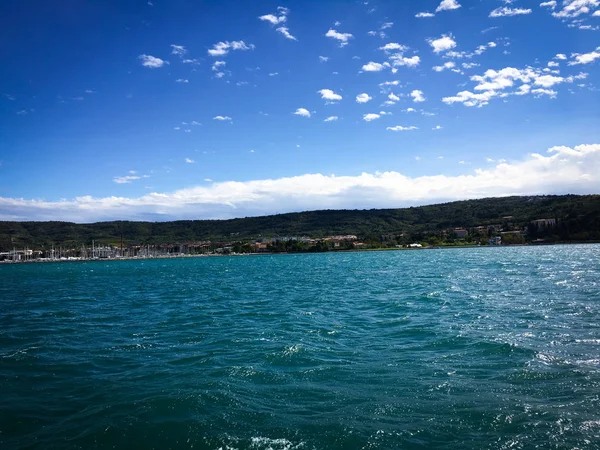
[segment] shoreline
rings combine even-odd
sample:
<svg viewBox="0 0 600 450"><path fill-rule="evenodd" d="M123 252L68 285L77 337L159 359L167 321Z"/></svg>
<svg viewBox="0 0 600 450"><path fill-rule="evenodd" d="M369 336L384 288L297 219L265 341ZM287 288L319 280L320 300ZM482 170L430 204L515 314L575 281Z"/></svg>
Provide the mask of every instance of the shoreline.
<svg viewBox="0 0 600 450"><path fill-rule="evenodd" d="M272 252L250 253L210 254L202 254L188 255L184 254L152 256L121 257L111 258L76 258L54 259L35 259L19 261L0 261L0 265L27 264L38 264L80 262L135 261L140 261L162 259L206 258L207 257L231 257L250 256L273 255L317 254L324 253L330 254L335 253L352 253L386 251L418 251L429 250L487 248L533 247L545 246L568 245L599 244L600 242L594 241L586 241L584 242L563 242L536 244L528 243L524 244L494 245L450 245L415 248L378 248L362 249L334 250L326 252Z"/></svg>

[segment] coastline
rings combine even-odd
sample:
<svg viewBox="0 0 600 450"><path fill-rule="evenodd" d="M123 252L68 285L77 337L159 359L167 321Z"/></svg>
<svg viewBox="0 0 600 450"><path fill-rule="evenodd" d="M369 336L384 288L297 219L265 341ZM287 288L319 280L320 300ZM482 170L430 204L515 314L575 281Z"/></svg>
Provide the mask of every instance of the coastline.
<svg viewBox="0 0 600 450"><path fill-rule="evenodd" d="M573 241L569 242L541 243L510 244L506 245L449 245L415 248L380 248L337 250L326 252L262 252L258 253L200 254L189 255L183 254L169 255L107 258L75 258L77 257L58 259L35 259L16 261L8 260L0 261L0 265L29 264L67 263L78 262L139 261L151 260L218 257L235 257L248 256L279 255L306 254L327 253L327 254L342 253L377 252L400 251L424 251L449 249L496 248L525 247L553 246L564 245L600 244L599 241Z"/></svg>

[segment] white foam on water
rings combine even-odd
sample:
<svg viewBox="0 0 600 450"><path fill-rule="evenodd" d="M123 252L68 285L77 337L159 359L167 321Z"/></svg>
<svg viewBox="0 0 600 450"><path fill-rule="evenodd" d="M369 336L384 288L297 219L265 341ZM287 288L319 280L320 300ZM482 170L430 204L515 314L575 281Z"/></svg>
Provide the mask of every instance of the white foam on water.
<svg viewBox="0 0 600 450"><path fill-rule="evenodd" d="M268 450L290 450L299 449L304 447L304 441L296 444L284 438L273 439L265 437L251 437L251 447L249 447L253 449Z"/></svg>

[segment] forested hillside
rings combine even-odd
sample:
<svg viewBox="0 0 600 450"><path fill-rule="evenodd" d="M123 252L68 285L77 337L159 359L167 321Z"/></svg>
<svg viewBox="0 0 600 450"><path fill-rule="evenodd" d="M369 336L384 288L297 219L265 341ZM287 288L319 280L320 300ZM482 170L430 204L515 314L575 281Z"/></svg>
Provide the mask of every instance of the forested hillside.
<svg viewBox="0 0 600 450"><path fill-rule="evenodd" d="M380 241L382 235L399 234L403 233L420 235L458 227L466 228L503 223L503 217L510 216L515 228L526 229L532 220L543 218L556 218L559 224L545 235L553 240L570 241L600 240L600 195L576 196L560 196L516 197L492 198L397 209L351 210L327 210L225 220L194 220L163 222L141 222L119 221L84 224L77 224L65 222L0 222L0 250L8 250L14 247L47 248L52 245L73 246L88 244L93 240L99 243L118 243L122 236L126 244L153 244L213 240L236 241L281 236L308 236L316 238L332 235L353 234L364 240Z"/></svg>

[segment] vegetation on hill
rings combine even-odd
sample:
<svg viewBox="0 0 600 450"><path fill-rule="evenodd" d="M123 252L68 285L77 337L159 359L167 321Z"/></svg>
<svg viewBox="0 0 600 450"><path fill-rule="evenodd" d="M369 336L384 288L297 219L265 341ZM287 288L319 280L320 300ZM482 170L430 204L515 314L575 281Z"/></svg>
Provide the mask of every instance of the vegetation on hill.
<svg viewBox="0 0 600 450"><path fill-rule="evenodd" d="M427 241L441 238L443 230L448 230L498 224L528 231L528 240L543 239L550 241L600 241L600 195L564 195L557 196L509 197L472 200L425 206L395 209L351 210L325 210L226 220L191 220L164 222L147 222L117 221L88 224L77 224L65 222L0 222L0 250L9 250L13 248L47 248L54 246L73 247L90 244L94 239L97 244L119 244L122 235L125 244L155 244L206 241L240 241L281 236L307 236L318 238L327 236L352 234L366 242L382 242L384 236L404 236L409 240ZM558 221L555 227L541 230L531 226L531 221L542 218L553 218ZM502 218L512 216L509 220Z"/></svg>

